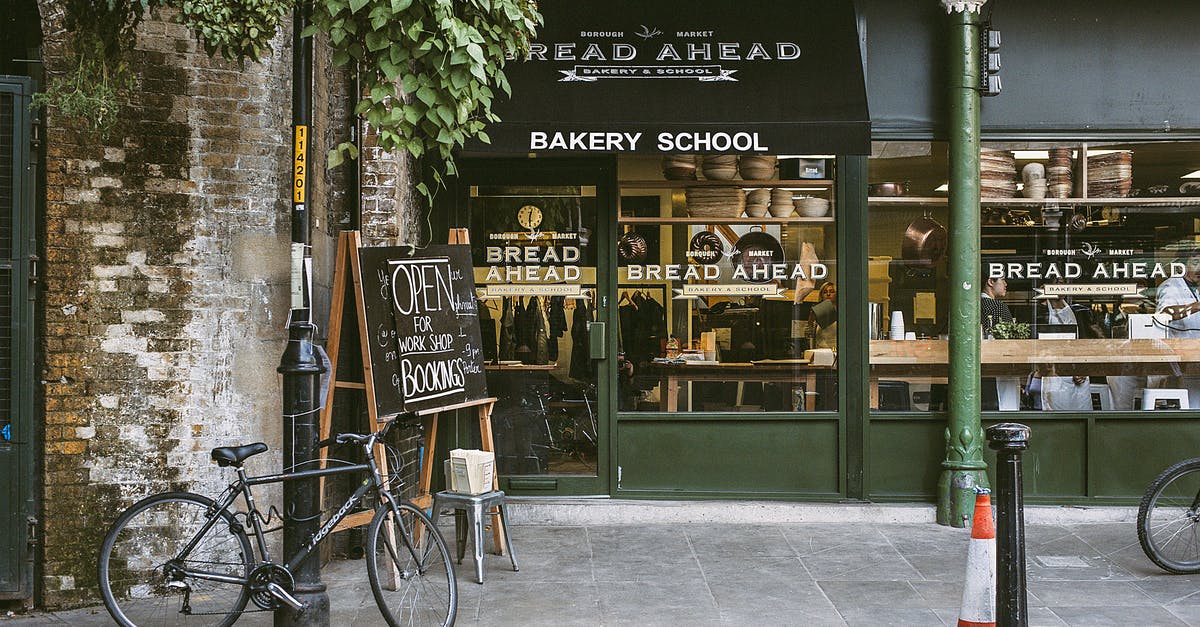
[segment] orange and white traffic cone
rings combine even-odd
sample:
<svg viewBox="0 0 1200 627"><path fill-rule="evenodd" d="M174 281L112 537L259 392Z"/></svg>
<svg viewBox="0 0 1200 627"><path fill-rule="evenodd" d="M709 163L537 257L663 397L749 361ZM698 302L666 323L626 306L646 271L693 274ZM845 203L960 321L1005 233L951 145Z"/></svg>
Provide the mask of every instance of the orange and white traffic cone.
<svg viewBox="0 0 1200 627"><path fill-rule="evenodd" d="M968 560L959 619L957 623L958 627L994 627L996 623L995 601L996 595L996 537L989 491L985 489L978 489L968 553Z"/></svg>

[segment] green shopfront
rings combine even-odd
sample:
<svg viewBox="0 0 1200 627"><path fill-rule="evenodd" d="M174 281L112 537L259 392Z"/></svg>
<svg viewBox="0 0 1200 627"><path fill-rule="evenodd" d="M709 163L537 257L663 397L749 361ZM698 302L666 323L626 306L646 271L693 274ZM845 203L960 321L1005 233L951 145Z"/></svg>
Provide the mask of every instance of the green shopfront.
<svg viewBox="0 0 1200 627"><path fill-rule="evenodd" d="M502 487L513 494L636 498L933 501L947 446L948 242L958 231L947 212L946 13L932 0L925 2L701 2L682 12L671 3L605 2L584 13L577 3L540 3L547 22L527 61L510 70L515 97L501 107L490 141L459 157L460 177L442 198L451 225L470 228L490 393L499 399L492 420ZM1078 3L1086 17L1025 1L985 4L984 13L1004 35L1004 91L982 105L981 285L1003 283L1004 320L989 318L981 330L982 422L1021 421L1034 429L1026 470L1027 498L1044 502L1129 502L1165 465L1200 452L1200 325L1185 307L1198 299L1188 254L1200 245L1200 185L1185 177L1200 169L1200 109L1187 97L1200 87L1169 42L1187 47L1186 16L1137 15L1116 2ZM1150 30L1165 45L1148 51L1135 43Z"/></svg>

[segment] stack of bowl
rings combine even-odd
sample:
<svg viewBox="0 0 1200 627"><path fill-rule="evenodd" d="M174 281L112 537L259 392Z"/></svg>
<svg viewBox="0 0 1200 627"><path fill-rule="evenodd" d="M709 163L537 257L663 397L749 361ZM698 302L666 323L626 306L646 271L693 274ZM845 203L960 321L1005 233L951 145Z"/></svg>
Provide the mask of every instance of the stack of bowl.
<svg viewBox="0 0 1200 627"><path fill-rule="evenodd" d="M793 214L794 206L792 191L788 189L779 188L771 189L770 196L771 200L769 210L771 216L779 218L785 217L789 217Z"/></svg>
<svg viewBox="0 0 1200 627"><path fill-rule="evenodd" d="M1087 188L1089 197L1100 198L1122 198L1128 196L1132 186L1132 153L1127 151L1121 151L1094 157L1088 156L1088 169Z"/></svg>
<svg viewBox="0 0 1200 627"><path fill-rule="evenodd" d="M830 207L830 201L824 198L808 196L800 196L796 205L797 212L802 216L811 218L824 217L829 213Z"/></svg>
<svg viewBox="0 0 1200 627"><path fill-rule="evenodd" d="M740 188L734 187L688 187L685 191L686 204L689 216L705 218L733 218L741 216L746 206L746 196Z"/></svg>
<svg viewBox="0 0 1200 627"><path fill-rule="evenodd" d="M771 155L742 155L739 161L739 170L742 178L746 180L769 180L775 178L775 172L778 160L777 156Z"/></svg>
<svg viewBox="0 0 1200 627"><path fill-rule="evenodd" d="M737 173L737 155L704 155L702 169L705 178L712 180L730 180L734 179Z"/></svg>
<svg viewBox="0 0 1200 627"><path fill-rule="evenodd" d="M1049 160L1046 168L1047 196L1051 198L1070 198L1072 191L1072 163L1071 150L1064 148L1049 149Z"/></svg>
<svg viewBox="0 0 1200 627"><path fill-rule="evenodd" d="M749 190L746 195L746 201L745 212L748 217L762 217L767 215L769 202L770 202L771 190L766 188L760 188Z"/></svg>
<svg viewBox="0 0 1200 627"><path fill-rule="evenodd" d="M1011 198L1016 196L1017 188L1016 182L1017 178L1014 155L1009 151L982 147L980 156L981 198Z"/></svg>
<svg viewBox="0 0 1200 627"><path fill-rule="evenodd" d="M1027 198L1034 199L1045 199L1047 192L1047 181L1045 177L1045 168L1042 163L1033 162L1026 164L1022 170L1022 176L1023 184L1022 195Z"/></svg>
<svg viewBox="0 0 1200 627"><path fill-rule="evenodd" d="M662 160L662 170L665 178L669 180L695 180L697 167L697 155L685 154L670 154L664 156Z"/></svg>

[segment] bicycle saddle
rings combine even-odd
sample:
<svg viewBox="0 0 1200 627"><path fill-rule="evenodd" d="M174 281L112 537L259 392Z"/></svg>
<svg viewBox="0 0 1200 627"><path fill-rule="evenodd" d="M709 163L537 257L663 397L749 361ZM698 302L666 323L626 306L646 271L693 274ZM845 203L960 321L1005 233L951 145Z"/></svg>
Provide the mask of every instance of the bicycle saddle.
<svg viewBox="0 0 1200 627"><path fill-rule="evenodd" d="M211 457L220 467L239 466L248 458L268 450L268 446L264 443L259 442L255 443L236 447L222 447L214 448L211 453Z"/></svg>

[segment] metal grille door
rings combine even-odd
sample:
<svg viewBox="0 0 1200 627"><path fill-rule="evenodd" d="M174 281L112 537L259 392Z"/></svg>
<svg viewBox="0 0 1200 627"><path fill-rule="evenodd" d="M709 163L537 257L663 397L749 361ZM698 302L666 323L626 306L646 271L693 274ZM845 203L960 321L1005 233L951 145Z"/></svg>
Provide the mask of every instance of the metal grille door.
<svg viewBox="0 0 1200 627"><path fill-rule="evenodd" d="M33 189L35 181L30 149L31 117L29 106L32 83L26 78L0 76L0 477L5 478L0 483L0 599L21 599L31 597L32 562L33 466L32 356L33 336L30 268L34 228Z"/></svg>

